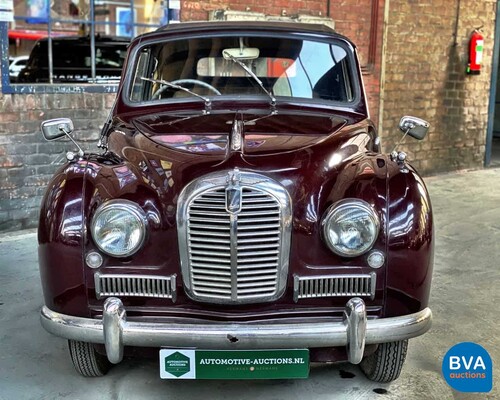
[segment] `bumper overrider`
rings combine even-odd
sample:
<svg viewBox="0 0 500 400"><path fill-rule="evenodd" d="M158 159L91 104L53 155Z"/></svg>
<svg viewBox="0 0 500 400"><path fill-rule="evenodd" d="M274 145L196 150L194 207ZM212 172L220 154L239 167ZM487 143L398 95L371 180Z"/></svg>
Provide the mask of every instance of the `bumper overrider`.
<svg viewBox="0 0 500 400"><path fill-rule="evenodd" d="M346 346L349 362L356 364L360 363L363 357L365 344L375 344L405 340L424 334L431 327L432 315L430 308L426 308L416 313L395 317L367 320L366 306L361 298L351 298L345 305L343 321L333 322L315 322L310 320L303 323L181 323L177 322L165 323L127 321L126 311L121 300L115 297L105 299L102 319L95 319L70 316L55 312L44 306L41 311L41 322L43 327L52 334L68 339L105 345L107 356L110 362L117 363L123 359L123 346L154 347L167 347L233 350L334 347Z"/></svg>

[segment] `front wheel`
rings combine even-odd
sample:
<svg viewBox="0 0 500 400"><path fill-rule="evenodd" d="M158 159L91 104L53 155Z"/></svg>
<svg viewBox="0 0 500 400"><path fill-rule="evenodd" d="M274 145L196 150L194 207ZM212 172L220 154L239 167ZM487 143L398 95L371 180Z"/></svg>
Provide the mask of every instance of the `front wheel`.
<svg viewBox="0 0 500 400"><path fill-rule="evenodd" d="M90 343L72 340L68 340L70 355L74 366L78 373L86 377L98 377L103 376L108 372L111 367L111 364L106 357L96 352L93 345Z"/></svg>
<svg viewBox="0 0 500 400"><path fill-rule="evenodd" d="M408 340L404 340L405 341L392 342L380 344L375 352L362 360L360 366L367 378L373 381L384 383L390 382L398 378L401 372L406 356L408 344Z"/></svg>

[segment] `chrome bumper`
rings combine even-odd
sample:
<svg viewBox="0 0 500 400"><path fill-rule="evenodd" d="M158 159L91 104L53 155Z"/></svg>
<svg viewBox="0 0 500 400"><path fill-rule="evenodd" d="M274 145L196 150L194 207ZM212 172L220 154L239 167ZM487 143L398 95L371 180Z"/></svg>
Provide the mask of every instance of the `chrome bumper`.
<svg viewBox="0 0 500 400"><path fill-rule="evenodd" d="M343 322L267 323L216 323L198 324L137 322L127 321L125 309L120 299L112 297L105 300L102 320L69 316L55 312L44 306L41 311L41 324L49 333L65 338L80 341L104 344L108 358L113 364L122 361L124 346L155 347L192 347L204 349L263 349L331 347L346 346L350 363L357 364L362 360L365 344L374 344L397 341L416 337L428 331L431 325L432 315L430 308L412 314L396 317L367 320L365 302L359 298L351 298L346 304Z"/></svg>

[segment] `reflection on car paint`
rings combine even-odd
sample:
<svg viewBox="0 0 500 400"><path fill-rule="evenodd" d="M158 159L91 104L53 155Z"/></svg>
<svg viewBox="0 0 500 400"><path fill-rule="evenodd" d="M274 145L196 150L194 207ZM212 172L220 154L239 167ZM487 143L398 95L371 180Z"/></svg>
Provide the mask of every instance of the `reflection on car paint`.
<svg viewBox="0 0 500 400"><path fill-rule="evenodd" d="M136 175L125 165L126 166L117 167L113 168L113 171L118 179L119 185L120 185L120 189L122 189L126 186L136 181L137 179Z"/></svg>

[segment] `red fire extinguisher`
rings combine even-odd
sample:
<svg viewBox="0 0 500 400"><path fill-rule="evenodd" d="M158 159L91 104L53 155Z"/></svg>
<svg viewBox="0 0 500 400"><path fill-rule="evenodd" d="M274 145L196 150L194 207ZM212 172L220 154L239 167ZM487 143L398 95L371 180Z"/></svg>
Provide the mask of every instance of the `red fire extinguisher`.
<svg viewBox="0 0 500 400"><path fill-rule="evenodd" d="M467 68L467 73L473 75L481 74L480 73L483 56L484 42L484 38L479 29L475 29L472 34L470 39L469 46L469 62Z"/></svg>

